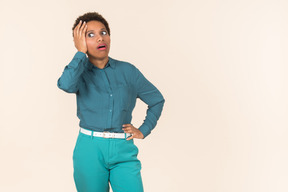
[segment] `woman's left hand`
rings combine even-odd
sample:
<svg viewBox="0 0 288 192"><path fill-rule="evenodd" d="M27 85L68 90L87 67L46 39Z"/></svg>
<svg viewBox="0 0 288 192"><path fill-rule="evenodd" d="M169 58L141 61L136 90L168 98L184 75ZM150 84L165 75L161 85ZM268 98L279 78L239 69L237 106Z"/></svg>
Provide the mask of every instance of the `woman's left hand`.
<svg viewBox="0 0 288 192"><path fill-rule="evenodd" d="M138 129L136 128L131 124L123 124L123 126L122 126L125 133L129 133L134 134L125 140L129 140L135 138L139 139L143 139L144 137L143 133Z"/></svg>

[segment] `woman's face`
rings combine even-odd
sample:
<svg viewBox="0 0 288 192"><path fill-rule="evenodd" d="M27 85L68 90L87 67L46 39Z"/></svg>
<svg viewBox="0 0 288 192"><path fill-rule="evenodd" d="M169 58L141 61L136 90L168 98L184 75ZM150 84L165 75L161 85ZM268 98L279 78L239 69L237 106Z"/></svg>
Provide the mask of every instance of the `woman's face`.
<svg viewBox="0 0 288 192"><path fill-rule="evenodd" d="M90 57L97 59L102 59L107 58L109 53L110 47L110 37L106 28L104 24L98 21L91 21L87 22L87 30L85 35L86 39L87 49L88 50L87 55Z"/></svg>

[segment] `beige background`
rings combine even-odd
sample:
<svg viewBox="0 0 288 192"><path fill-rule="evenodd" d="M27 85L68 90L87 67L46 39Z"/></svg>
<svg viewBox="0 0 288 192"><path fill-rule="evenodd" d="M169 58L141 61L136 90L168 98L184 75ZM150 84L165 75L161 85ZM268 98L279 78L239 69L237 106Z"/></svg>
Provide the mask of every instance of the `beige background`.
<svg viewBox="0 0 288 192"><path fill-rule="evenodd" d="M288 166L288 119L287 57L288 45L288 2L284 0L213 0L135 1L131 0L113 1L86 0L82 1L35 1L1 1L0 11L1 25L1 65L0 76L1 80L0 163L0 191L31 191L35 192L68 191L76 191L73 179L72 154L78 131L78 119L76 115L76 96L58 89L57 81L65 67L76 53L72 37L72 25L77 17L88 11L99 11L108 21L111 28L111 47L110 56L116 59L125 60L135 64L143 73L163 94L166 100L163 112L155 129L145 140L134 140L140 151L138 156L142 163L142 176L146 192L178 192L182 191L193 192L288 192ZM133 114L133 124L140 126L144 119L147 106L139 100Z"/></svg>

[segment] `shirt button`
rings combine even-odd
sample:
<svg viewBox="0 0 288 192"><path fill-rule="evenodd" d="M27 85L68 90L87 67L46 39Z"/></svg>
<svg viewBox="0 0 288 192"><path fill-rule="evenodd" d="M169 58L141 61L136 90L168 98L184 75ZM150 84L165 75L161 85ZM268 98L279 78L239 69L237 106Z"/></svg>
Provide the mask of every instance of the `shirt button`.
<svg viewBox="0 0 288 192"><path fill-rule="evenodd" d="M110 112L112 112L112 109L110 109Z"/></svg>
<svg viewBox="0 0 288 192"><path fill-rule="evenodd" d="M110 94L110 97L112 97L112 94Z"/></svg>

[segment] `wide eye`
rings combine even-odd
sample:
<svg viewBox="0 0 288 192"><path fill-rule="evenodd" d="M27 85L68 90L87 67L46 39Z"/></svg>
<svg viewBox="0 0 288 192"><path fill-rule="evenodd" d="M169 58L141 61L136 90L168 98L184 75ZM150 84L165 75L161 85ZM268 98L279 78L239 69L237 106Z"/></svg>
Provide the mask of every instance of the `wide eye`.
<svg viewBox="0 0 288 192"><path fill-rule="evenodd" d="M93 37L95 35L93 33L89 33L88 36L89 37ZM91 35L93 36L90 36Z"/></svg>
<svg viewBox="0 0 288 192"><path fill-rule="evenodd" d="M103 34L101 35L107 35L107 32L105 31L100 32Z"/></svg>

